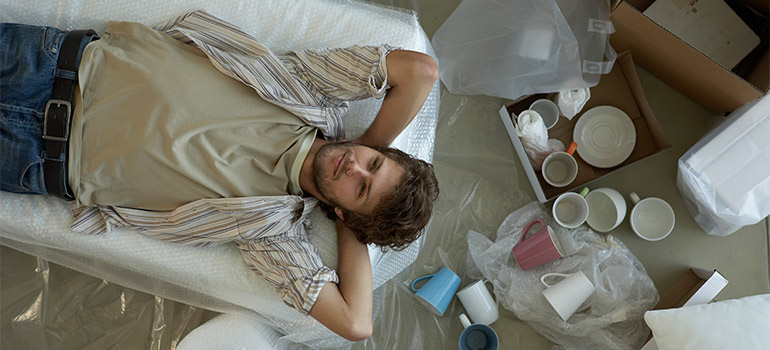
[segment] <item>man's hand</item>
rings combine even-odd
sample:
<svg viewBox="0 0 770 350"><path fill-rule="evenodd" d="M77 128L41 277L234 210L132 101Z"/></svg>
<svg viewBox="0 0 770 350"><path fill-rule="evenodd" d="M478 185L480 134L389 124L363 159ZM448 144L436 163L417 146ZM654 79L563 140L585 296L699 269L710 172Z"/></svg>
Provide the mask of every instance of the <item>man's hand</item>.
<svg viewBox="0 0 770 350"><path fill-rule="evenodd" d="M367 246L357 240L353 232L338 219L336 223L338 238L338 263L337 272L340 280L339 284L329 283L325 284L309 314L334 332L351 341L358 341L370 338L372 331L372 307L373 289L372 274Z"/></svg>
<svg viewBox="0 0 770 350"><path fill-rule="evenodd" d="M390 88L383 100L381 108L373 122L363 135L353 142L369 146L388 146L412 120L420 110L431 90L438 76L438 68L436 62L429 56L415 51L395 50L386 55L386 61L388 72L388 84Z"/></svg>

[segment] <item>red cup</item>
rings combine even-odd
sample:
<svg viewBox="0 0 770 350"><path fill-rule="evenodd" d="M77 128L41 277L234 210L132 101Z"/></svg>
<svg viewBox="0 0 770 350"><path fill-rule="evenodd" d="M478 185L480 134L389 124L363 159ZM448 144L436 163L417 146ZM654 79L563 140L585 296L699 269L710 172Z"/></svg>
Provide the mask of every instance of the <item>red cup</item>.
<svg viewBox="0 0 770 350"><path fill-rule="evenodd" d="M528 224L523 232L519 243L512 250L515 259L522 269L525 270L550 262L563 257L561 246L551 228L544 223L542 219L535 219ZM530 228L536 223L540 224L540 229L528 238L526 238Z"/></svg>

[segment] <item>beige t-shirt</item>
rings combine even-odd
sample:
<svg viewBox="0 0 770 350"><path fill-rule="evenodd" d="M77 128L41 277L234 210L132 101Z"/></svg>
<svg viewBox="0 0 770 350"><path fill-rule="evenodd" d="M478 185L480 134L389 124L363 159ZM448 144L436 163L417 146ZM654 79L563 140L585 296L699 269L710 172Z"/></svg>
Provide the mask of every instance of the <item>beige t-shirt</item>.
<svg viewBox="0 0 770 350"><path fill-rule="evenodd" d="M260 98L253 89L219 72L202 51L137 23L111 22L102 38L88 45L83 55L79 76L82 92L82 111L74 116L69 155L69 181L80 205L109 205L154 210L171 210L198 199L302 194L298 180L299 171L317 132L292 113Z"/></svg>

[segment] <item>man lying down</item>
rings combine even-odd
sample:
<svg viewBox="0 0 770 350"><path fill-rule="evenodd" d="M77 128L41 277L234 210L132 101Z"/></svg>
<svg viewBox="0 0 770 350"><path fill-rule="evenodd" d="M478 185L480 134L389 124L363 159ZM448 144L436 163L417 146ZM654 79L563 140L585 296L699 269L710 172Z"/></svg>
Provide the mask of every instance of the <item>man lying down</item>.
<svg viewBox="0 0 770 350"><path fill-rule="evenodd" d="M75 201L73 229L80 232L102 234L117 226L128 226L157 239L198 246L235 242L250 268L271 283L284 302L349 340L366 339L372 332L372 276L366 243L401 249L416 239L429 218L439 188L431 165L388 146L418 113L438 75L435 61L423 54L384 46L298 51L279 57L237 27L203 11L194 11L152 29L138 23L112 22L100 38L92 31L65 32L55 28L12 24L0 25L0 171L2 191L54 195ZM307 237L308 213L319 204L336 223L339 253L337 272L325 266ZM342 118L350 100L384 97L381 108L365 134L351 142L343 142Z"/></svg>

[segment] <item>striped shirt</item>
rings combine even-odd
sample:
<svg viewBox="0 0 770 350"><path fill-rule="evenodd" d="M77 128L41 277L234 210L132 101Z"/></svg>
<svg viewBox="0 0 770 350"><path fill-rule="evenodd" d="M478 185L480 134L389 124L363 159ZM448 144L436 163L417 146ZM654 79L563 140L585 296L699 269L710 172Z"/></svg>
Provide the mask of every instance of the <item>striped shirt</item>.
<svg viewBox="0 0 770 350"><path fill-rule="evenodd" d="M309 313L324 283L339 281L337 273L323 264L317 250L309 241L307 234L310 225L308 214L318 203L317 199L288 195L280 196L199 199L170 211L155 211L109 206L73 206L73 230L91 234L106 234L116 227L129 227L156 239L193 246L208 246L236 242L248 266L275 286L276 291L285 303L305 314ZM293 113L309 125L317 128L328 139L344 139L341 117L348 109L348 101L372 97L383 98L388 87L385 56L394 49L388 46L355 46L339 49L307 49L278 56L237 27L200 10L188 13L154 28L203 51L220 72L254 89L260 97Z"/></svg>

